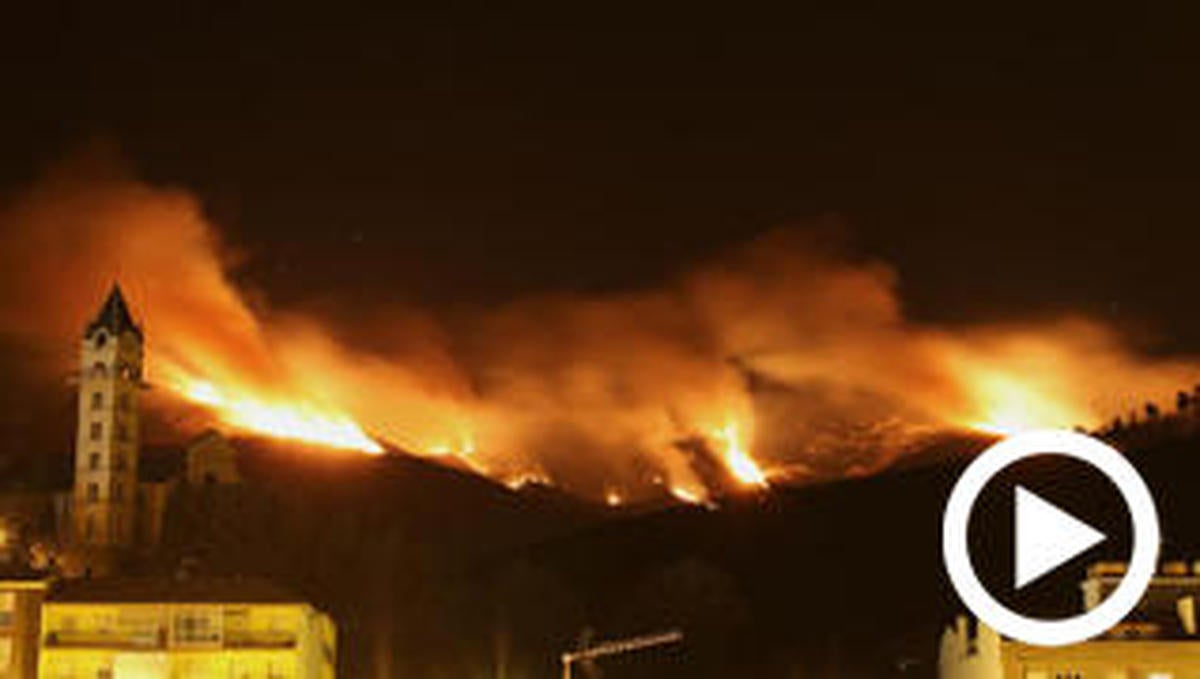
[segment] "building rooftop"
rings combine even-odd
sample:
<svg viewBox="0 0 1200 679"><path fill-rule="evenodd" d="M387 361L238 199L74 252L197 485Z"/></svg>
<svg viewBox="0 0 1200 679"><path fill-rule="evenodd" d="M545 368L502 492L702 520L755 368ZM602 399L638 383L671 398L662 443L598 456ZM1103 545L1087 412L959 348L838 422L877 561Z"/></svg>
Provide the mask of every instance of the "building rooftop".
<svg viewBox="0 0 1200 679"><path fill-rule="evenodd" d="M0 583L23 583L31 585L36 585L47 581L46 575L30 568L26 564L19 563L0 563Z"/></svg>
<svg viewBox="0 0 1200 679"><path fill-rule="evenodd" d="M189 576L185 577L127 577L69 580L61 582L51 592L47 600L59 603L258 603L299 604L308 603L304 598L266 579L247 577L224 577Z"/></svg>

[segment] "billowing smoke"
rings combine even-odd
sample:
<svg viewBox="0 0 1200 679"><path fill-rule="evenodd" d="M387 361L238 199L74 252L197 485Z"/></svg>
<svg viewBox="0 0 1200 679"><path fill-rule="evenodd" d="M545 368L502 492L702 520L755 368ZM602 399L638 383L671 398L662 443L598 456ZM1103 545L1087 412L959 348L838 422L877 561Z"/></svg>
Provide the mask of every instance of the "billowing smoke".
<svg viewBox="0 0 1200 679"><path fill-rule="evenodd" d="M659 485L700 497L721 474L755 483L761 470L824 476L873 470L914 436L951 426L1004 431L1032 426L1087 425L1192 384L1198 363L1143 358L1111 327L1080 317L949 329L907 322L895 288L896 273L884 264L855 257L821 231L779 229L702 264L659 289L608 295L546 294L472 312L403 308L365 321L376 340L368 351L344 338L358 335L314 314L272 307L230 282L238 263L188 192L140 183L102 154L86 154L10 198L0 211L0 317L8 340L61 348L59 369L70 369L79 331L115 278L120 280L148 334L148 376L157 407L175 410L166 394L194 403L232 427L361 449L375 449L374 439L418 454L451 456L500 479L544 479L592 496L630 497Z"/></svg>

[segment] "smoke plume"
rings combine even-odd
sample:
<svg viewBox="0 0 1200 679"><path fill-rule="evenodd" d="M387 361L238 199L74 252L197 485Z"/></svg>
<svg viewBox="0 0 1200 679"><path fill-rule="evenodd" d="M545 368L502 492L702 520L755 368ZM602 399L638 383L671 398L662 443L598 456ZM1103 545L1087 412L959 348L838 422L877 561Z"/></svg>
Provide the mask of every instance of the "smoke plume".
<svg viewBox="0 0 1200 679"><path fill-rule="evenodd" d="M907 321L896 289L897 273L883 262L863 260L820 231L781 228L712 258L657 289L606 295L544 294L474 311L401 308L366 322L376 340L368 350L345 338L357 335L316 314L272 307L230 282L239 261L186 190L149 186L94 153L58 167L0 207L0 273L7 294L0 301L5 341L56 348L57 370L71 370L80 330L117 278L146 330L152 407L177 409L180 398L231 427L366 450L381 442L421 455L451 456L501 480L542 479L594 497L631 497L661 486L698 498L727 476L755 483L757 471L828 476L874 470L912 437L951 426L1002 431L1034 426L1090 425L1193 383L1196 362L1144 358L1114 329L1083 317L951 328L932 327Z"/></svg>

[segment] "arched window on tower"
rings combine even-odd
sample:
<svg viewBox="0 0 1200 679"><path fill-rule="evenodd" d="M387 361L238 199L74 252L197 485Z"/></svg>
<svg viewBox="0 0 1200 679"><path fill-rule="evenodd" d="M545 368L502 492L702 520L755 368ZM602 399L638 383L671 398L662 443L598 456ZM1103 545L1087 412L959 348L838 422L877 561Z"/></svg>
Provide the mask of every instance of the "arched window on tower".
<svg viewBox="0 0 1200 679"><path fill-rule="evenodd" d="M91 408L94 410L100 410L103 406L103 394L100 392L94 392L91 397Z"/></svg>
<svg viewBox="0 0 1200 679"><path fill-rule="evenodd" d="M92 376L97 377L103 377L107 376L107 369L106 365L102 362L99 361L93 364L92 371Z"/></svg>
<svg viewBox="0 0 1200 679"><path fill-rule="evenodd" d="M96 336L95 344L97 348L102 348L106 345L108 338L107 334L105 332L101 332Z"/></svg>

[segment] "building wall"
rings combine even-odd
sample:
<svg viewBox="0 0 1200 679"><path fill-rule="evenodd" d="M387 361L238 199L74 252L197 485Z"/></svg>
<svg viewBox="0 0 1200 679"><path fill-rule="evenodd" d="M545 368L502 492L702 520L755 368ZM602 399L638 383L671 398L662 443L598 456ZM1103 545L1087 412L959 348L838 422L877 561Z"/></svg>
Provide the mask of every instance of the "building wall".
<svg viewBox="0 0 1200 679"><path fill-rule="evenodd" d="M74 538L83 544L99 546L123 546L134 540L139 440L138 400L142 370L142 344L136 334L128 331L115 337L106 329L99 329L86 336L81 344L73 510Z"/></svg>
<svg viewBox="0 0 1200 679"><path fill-rule="evenodd" d="M939 678L944 679L1200 679L1200 640L1150 640L1102 639L1060 647L1043 647L1002 640L999 635L985 625L978 623L978 632L971 634L965 618L960 617L953 628L947 629L943 635L939 663Z"/></svg>
<svg viewBox="0 0 1200 679"><path fill-rule="evenodd" d="M1000 679L1005 676L1001 650L1002 642L999 634L983 623L976 623L976 630L971 630L968 619L964 616L958 616L954 626L945 630L942 636L939 657L939 678L944 679Z"/></svg>
<svg viewBox="0 0 1200 679"><path fill-rule="evenodd" d="M32 679L37 676L37 663L41 607L45 592L45 583L21 580L17 581L0 581L0 679Z"/></svg>
<svg viewBox="0 0 1200 679"><path fill-rule="evenodd" d="M137 540L143 545L150 547L158 546L161 542L163 533L168 502L176 484L170 480L163 482L141 482L138 487L137 530Z"/></svg>
<svg viewBox="0 0 1200 679"><path fill-rule="evenodd" d="M188 483L194 485L202 485L206 483L233 484L240 483L241 479L237 464L237 451L227 439L215 431L209 431L197 438L187 447L186 454Z"/></svg>
<svg viewBox="0 0 1200 679"><path fill-rule="evenodd" d="M1085 679L1200 679L1200 641L1157 641L1109 640L1102 639L1063 647L1039 647L1013 643L1005 643L1002 650L1005 679L1055 679L1059 677Z"/></svg>
<svg viewBox="0 0 1200 679"><path fill-rule="evenodd" d="M162 677L257 677L277 679L320 679L333 677L334 659L312 649L332 649L332 623L325 615L305 604L86 604L52 603L45 605L42 623L40 670L38 676L52 679L111 676Z"/></svg>

